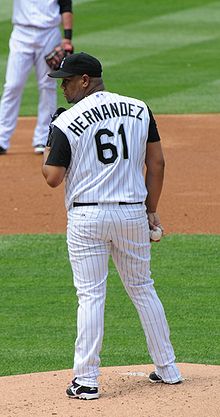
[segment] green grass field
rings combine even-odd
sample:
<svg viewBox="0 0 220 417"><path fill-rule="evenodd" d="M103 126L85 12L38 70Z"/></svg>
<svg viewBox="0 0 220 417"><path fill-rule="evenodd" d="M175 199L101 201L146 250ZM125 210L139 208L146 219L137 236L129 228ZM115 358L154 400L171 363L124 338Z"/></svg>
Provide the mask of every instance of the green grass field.
<svg viewBox="0 0 220 417"><path fill-rule="evenodd" d="M134 4L133 0L124 0L120 2L116 0L100 0L96 1L74 0L75 20L74 40L77 53L82 50L96 55L103 62L105 83L107 89L140 98L149 104L155 113L189 113L220 112L220 77L219 73L220 59L218 51L220 39L220 3L207 0L157 0L140 0ZM2 90L8 50L7 40L11 30L10 15L11 1L4 0L3 11L1 12L0 39L6 39L6 43L1 41L0 46L0 94ZM37 113L37 86L33 72L26 86L21 108L20 115L32 115ZM66 105L61 93L59 93L59 105Z"/></svg>
<svg viewBox="0 0 220 417"><path fill-rule="evenodd" d="M206 0L147 0L140 0L134 4L132 0L97 0L74 0L75 22L74 40L77 53L82 50L95 55L103 62L105 83L107 89L140 98L147 102L155 113L208 113L220 111L220 62L219 54L220 28L220 3ZM76 314L77 302L74 290L64 235L16 235L12 236L0 236L0 329L1 333L0 354L0 375L6 375L67 368L72 366L73 344L76 333ZM220 342L219 325L219 270L220 236L199 236L171 235L163 239L160 244L152 247L152 272L156 288L165 307L178 362L220 364L219 347ZM106 311L106 325L102 357L102 366L148 363L150 359L146 350L144 338L136 312L124 291L112 262L110 262ZM0 18L0 94L2 93L8 52L8 41L12 27L10 20L12 0L3 0ZM37 115L37 88L34 73L32 73L25 88L20 115ZM58 98L60 106L67 106L60 92Z"/></svg>
<svg viewBox="0 0 220 417"><path fill-rule="evenodd" d="M76 315L77 301L72 282L72 276L68 259L64 235L13 235L0 237L0 251L1 255L0 274L1 295L0 300L1 341L0 348L0 375L6 375L67 368L72 367L73 349L76 332ZM164 305L171 330L171 336L179 362L187 362L213 364L220 364L219 349L220 340L219 327L219 268L220 236L206 236L172 235L164 238L159 244L152 244L152 273L157 291ZM105 334L102 355L102 366L150 363L143 334L136 311L126 294L112 262L110 261L105 319Z"/></svg>

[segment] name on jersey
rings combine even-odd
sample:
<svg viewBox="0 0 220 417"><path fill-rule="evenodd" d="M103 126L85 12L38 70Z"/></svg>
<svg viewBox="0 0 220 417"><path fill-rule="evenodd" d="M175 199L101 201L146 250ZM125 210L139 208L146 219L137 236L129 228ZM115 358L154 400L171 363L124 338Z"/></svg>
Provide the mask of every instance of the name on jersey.
<svg viewBox="0 0 220 417"><path fill-rule="evenodd" d="M117 103L113 103L103 104L98 107L94 107L81 113L81 115L76 117L72 123L68 127L73 133L79 136L91 125L97 122L112 118L126 116L140 120L142 120L142 115L144 108L140 106L133 103L121 102Z"/></svg>

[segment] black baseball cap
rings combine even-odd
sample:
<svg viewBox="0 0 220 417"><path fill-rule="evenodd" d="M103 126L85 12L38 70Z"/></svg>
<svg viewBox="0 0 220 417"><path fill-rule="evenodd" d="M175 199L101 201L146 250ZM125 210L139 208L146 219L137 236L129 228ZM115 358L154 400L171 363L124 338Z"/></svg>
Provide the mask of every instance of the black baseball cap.
<svg viewBox="0 0 220 417"><path fill-rule="evenodd" d="M47 75L53 78L63 78L70 77L76 75L81 75L86 74L92 77L101 77L102 69L101 64L98 59L84 52L79 52L81 53L76 53L66 56L62 61L58 70L52 72Z"/></svg>

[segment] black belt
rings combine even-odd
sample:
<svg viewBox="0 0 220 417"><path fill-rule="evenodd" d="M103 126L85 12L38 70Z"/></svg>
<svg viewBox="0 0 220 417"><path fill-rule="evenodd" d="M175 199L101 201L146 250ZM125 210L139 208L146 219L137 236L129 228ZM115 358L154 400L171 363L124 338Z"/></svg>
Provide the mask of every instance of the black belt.
<svg viewBox="0 0 220 417"><path fill-rule="evenodd" d="M98 202L89 203L85 203L75 202L73 203L73 207L86 206L97 206L98 204ZM123 205L138 204L142 204L142 202L119 202L115 204ZM105 204L104 202L103 204ZM114 204L113 202L112 204Z"/></svg>

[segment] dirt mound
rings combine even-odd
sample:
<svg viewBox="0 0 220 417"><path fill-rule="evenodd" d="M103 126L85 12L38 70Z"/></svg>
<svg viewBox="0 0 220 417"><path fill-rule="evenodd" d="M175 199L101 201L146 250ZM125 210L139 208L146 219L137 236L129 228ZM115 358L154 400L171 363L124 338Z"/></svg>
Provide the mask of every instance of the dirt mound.
<svg viewBox="0 0 220 417"><path fill-rule="evenodd" d="M70 399L65 396L65 390L72 376L72 371L70 370L5 377L0 378L1 404L1 417L47 417L51 416L66 417L140 417L216 417L220 416L220 375L218 366L210 366L186 364L178 364L185 380L181 385L151 384L146 377L154 368L150 365L128 366L101 368L100 385L100 400L86 401L81 401L77 399Z"/></svg>

